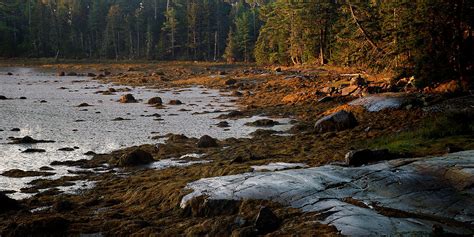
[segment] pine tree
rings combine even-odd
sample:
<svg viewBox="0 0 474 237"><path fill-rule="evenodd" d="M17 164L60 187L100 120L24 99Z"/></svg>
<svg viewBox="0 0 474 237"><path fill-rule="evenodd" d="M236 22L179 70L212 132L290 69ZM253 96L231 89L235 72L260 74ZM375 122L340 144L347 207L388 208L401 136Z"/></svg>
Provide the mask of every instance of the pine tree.
<svg viewBox="0 0 474 237"><path fill-rule="evenodd" d="M227 41L226 45L227 45L223 56L225 60L229 63L233 63L236 61L236 57L238 53L238 48L237 48L233 32L234 31L230 30L227 37Z"/></svg>

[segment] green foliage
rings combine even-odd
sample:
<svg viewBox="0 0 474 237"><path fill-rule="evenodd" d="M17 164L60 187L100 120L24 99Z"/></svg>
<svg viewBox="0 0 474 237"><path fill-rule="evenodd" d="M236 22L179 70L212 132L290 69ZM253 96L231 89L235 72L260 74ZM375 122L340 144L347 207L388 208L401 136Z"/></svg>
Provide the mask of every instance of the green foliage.
<svg viewBox="0 0 474 237"><path fill-rule="evenodd" d="M467 141L471 141L469 148L474 148L472 143L474 131L474 114L471 112L455 112L429 118L422 122L421 126L409 131L405 131L397 134L383 137L370 141L362 146L378 149L382 148L390 150L394 152L407 153L413 153L417 154L427 152L431 149L431 152L443 152L447 144L455 144L462 142L461 146L467 146L470 144L463 144Z"/></svg>

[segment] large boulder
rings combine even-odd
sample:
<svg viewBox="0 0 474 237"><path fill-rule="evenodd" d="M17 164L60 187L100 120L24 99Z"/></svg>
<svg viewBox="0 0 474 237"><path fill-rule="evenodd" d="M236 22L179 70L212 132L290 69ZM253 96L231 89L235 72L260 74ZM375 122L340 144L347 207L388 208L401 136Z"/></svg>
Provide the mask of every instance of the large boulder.
<svg viewBox="0 0 474 237"><path fill-rule="evenodd" d="M206 148L213 147L217 147L218 145L215 139L207 135L204 135L198 140L197 145L200 148Z"/></svg>
<svg viewBox="0 0 474 237"><path fill-rule="evenodd" d="M259 234L266 234L274 231L278 229L280 225L280 220L273 212L270 208L266 207L262 207L259 212L255 222L255 227L257 230Z"/></svg>
<svg viewBox="0 0 474 237"><path fill-rule="evenodd" d="M162 105L163 102L161 98L159 97L152 97L154 98L150 98L147 103L151 105Z"/></svg>
<svg viewBox="0 0 474 237"><path fill-rule="evenodd" d="M132 94L128 94L121 96L119 101L121 102L119 103L136 103L137 101Z"/></svg>
<svg viewBox="0 0 474 237"><path fill-rule="evenodd" d="M7 211L15 210L19 209L20 205L19 204L16 200L10 198L6 195L4 193L0 193L0 213L3 213Z"/></svg>
<svg viewBox="0 0 474 237"><path fill-rule="evenodd" d="M351 112L347 112L347 111L342 110L340 111L324 117L316 122L314 128L315 131L319 133L323 133L336 131L340 131L353 128L358 125L358 123L355 117Z"/></svg>
<svg viewBox="0 0 474 237"><path fill-rule="evenodd" d="M132 166L143 165L148 164L153 162L154 160L153 156L150 153L140 149L137 149L127 154L122 155L118 161L117 166L123 167Z"/></svg>
<svg viewBox="0 0 474 237"><path fill-rule="evenodd" d="M379 150L361 149L363 150L357 150L348 152L345 157L346 164L350 166L360 166L379 161L388 160L393 159L394 157L387 149Z"/></svg>

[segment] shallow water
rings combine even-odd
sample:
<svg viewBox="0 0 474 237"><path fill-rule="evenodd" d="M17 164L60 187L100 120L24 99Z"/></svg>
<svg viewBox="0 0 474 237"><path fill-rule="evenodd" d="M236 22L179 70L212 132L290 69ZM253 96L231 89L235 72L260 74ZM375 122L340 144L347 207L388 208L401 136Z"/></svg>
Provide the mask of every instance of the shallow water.
<svg viewBox="0 0 474 237"><path fill-rule="evenodd" d="M0 94L12 99L0 101L0 131L0 150L0 173L11 169L36 170L43 166L48 166L53 161L75 160L89 158L83 154L87 152L106 153L120 148L143 144L158 143L150 137L171 133L183 134L189 137L199 137L206 134L219 139L234 137L246 137L257 128L244 126L245 123L254 121L262 117L234 120L227 120L231 126L225 130L216 126L220 120L215 119L220 113L195 114L215 110L227 111L237 109L231 101L233 98L213 90L196 87L184 89L161 90L131 87L132 91L110 95L94 94L100 90L104 91L111 87L122 88L118 86L101 84L86 77L58 77L53 73L30 68L1 68L0 73ZM17 191L27 183L38 178L8 178L0 175L0 190L12 190ZM52 140L57 142L29 145L10 145L8 137L23 137L30 136L35 139ZM179 99L185 104L176 106L166 105L164 109L158 109L145 105L148 98L160 96L165 104L172 99ZM127 93L133 94L140 103L122 104L117 102L120 96ZM47 178L57 178L64 175L70 175L67 171L70 167L54 167L57 175ZM283 131L289 128L288 119L279 120L282 124L271 129ZM28 148L45 149L46 153L20 153ZM65 147L80 147L71 152L57 151ZM18 193L10 195L18 199L29 195ZM152 115L156 113L160 114L162 121L156 121ZM89 103L91 107L76 107L82 103ZM131 120L119 121L111 121L118 117ZM19 128L20 132L12 132L12 128ZM14 76L7 76L6 72L12 72ZM28 98L20 101L19 97ZM47 103L40 103L43 99Z"/></svg>

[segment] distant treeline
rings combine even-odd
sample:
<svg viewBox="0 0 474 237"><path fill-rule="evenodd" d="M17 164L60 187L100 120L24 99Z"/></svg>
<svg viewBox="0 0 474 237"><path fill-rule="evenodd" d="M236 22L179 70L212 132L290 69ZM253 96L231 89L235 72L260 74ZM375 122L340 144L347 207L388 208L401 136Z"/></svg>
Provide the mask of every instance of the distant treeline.
<svg viewBox="0 0 474 237"><path fill-rule="evenodd" d="M377 70L397 70L402 75L415 75L420 78L435 80L439 78L468 76L472 73L474 48L473 44L474 0L462 0L384 1L298 0L1 0L0 5L0 57L34 57L126 59L233 61L255 61L261 64L331 64L345 66L359 66Z"/></svg>

